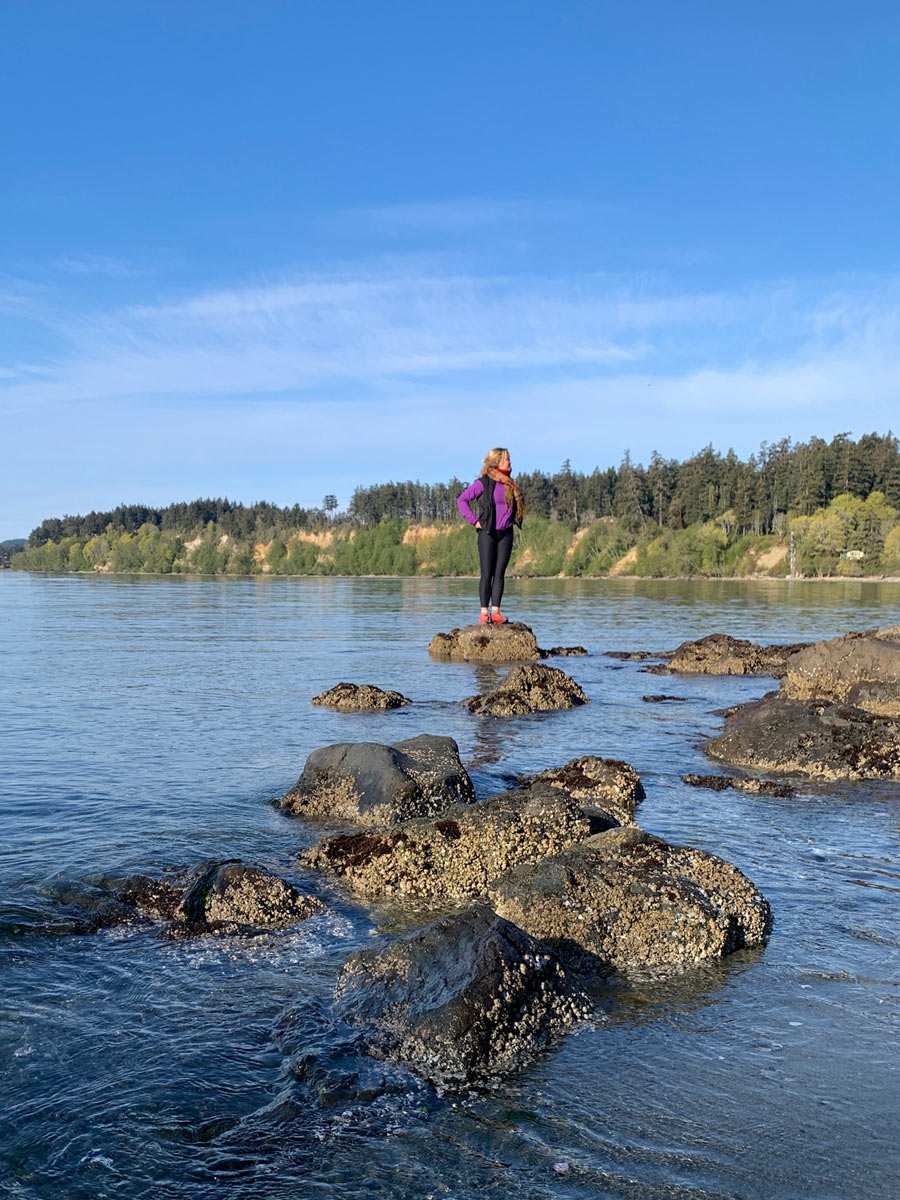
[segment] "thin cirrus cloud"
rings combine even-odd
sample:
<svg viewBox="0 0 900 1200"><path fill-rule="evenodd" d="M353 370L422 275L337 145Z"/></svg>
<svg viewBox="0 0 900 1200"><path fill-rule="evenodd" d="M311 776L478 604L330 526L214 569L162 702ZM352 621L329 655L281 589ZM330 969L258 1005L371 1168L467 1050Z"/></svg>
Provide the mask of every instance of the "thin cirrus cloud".
<svg viewBox="0 0 900 1200"><path fill-rule="evenodd" d="M687 412L705 415L724 404L733 412L780 406L782 413L804 412L818 402L878 412L897 391L900 290L893 280L777 282L736 291L676 291L657 278L592 275L564 279L361 270L306 275L75 314L59 296L42 308L33 295L23 315L52 329L54 336L42 362L30 347L27 365L16 361L11 347L0 367L0 401L8 411L104 400L119 404L161 398L183 408L218 397L258 403L266 396L302 407L327 397L376 395L383 415L412 391L438 405L443 394L490 398L527 416L531 396L575 397L582 389L612 405L626 396L663 420Z"/></svg>

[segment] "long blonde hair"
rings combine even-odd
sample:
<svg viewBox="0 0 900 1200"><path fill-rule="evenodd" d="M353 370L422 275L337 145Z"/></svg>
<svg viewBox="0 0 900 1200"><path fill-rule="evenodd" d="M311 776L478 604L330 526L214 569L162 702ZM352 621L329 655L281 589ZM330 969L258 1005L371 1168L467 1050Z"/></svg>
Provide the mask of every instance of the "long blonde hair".
<svg viewBox="0 0 900 1200"><path fill-rule="evenodd" d="M488 451L483 460L481 475L487 473L490 468L497 468L503 457L509 455L508 449L501 447L496 447Z"/></svg>

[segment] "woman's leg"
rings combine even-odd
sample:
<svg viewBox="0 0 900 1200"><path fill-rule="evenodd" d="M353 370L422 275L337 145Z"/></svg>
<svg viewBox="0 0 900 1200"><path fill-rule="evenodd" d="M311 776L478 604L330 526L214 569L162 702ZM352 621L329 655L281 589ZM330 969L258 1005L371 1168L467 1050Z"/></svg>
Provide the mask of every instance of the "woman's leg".
<svg viewBox="0 0 900 1200"><path fill-rule="evenodd" d="M496 533L496 555L491 592L491 602L495 608L499 608L504 590L505 574L510 559L513 543L513 528Z"/></svg>
<svg viewBox="0 0 900 1200"><path fill-rule="evenodd" d="M491 601L491 589L497 562L497 539L485 530L478 530L478 548L481 574L479 588L480 601L482 608L487 608Z"/></svg>

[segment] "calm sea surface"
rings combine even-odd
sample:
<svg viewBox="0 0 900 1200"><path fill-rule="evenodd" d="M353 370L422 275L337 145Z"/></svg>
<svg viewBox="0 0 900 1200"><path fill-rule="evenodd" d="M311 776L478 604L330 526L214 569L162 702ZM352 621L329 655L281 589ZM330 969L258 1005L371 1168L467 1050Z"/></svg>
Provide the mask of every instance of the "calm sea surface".
<svg viewBox="0 0 900 1200"><path fill-rule="evenodd" d="M594 699L586 709L501 722L475 718L456 703L497 678L491 670L432 662L425 651L432 633L468 622L477 611L473 581L39 577L0 571L0 1191L23 1200L363 1197L891 1197L900 1190L900 785L807 787L791 800L702 791L681 784L682 772L713 770L697 746L721 725L711 710L762 694L773 685L766 679L655 678L600 654L607 649L664 649L715 630L769 642L808 640L900 621L900 585L607 581L513 582L505 609L532 625L542 645L583 643L591 657L557 661ZM482 797L502 789L509 775L559 764L585 752L627 759L641 772L647 792L639 823L670 841L697 845L736 862L768 896L777 921L768 948L665 986L599 994L597 1020L502 1088L466 1097L441 1097L398 1069L384 1094L363 1102L327 1004L339 964L386 921L297 872L295 854L318 833L269 805L295 781L310 750L336 741L394 741L424 732L453 735ZM211 857L236 857L272 867L329 898L329 914L268 937L165 941L154 927L122 927L86 937L53 933L60 909L48 892L54 881L113 869L154 870ZM346 678L400 689L416 703L383 715L342 715L310 707L310 696ZM290 1073L278 1020L289 1008L317 1090ZM663 691L686 698L683 704L643 704L641 695Z"/></svg>

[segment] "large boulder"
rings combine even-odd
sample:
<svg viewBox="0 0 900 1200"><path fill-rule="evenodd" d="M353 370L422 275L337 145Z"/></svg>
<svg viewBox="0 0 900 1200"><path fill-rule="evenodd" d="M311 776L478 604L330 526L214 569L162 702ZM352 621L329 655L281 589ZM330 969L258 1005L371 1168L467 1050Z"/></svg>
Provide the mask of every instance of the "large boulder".
<svg viewBox="0 0 900 1200"><path fill-rule="evenodd" d="M817 643L790 658L781 685L781 694L790 700L823 699L846 702L865 711L884 716L900 717L900 643L881 636L851 635ZM889 636L893 630L884 630Z"/></svg>
<svg viewBox="0 0 900 1200"><path fill-rule="evenodd" d="M737 639L725 634L715 633L694 641L685 641L673 652L667 663L646 669L655 674L692 673L715 675L766 675L781 679L785 672L787 661L791 656L806 648L810 643L765 646L747 640Z"/></svg>
<svg viewBox="0 0 900 1200"><path fill-rule="evenodd" d="M310 701L313 705L333 708L339 711L375 711L388 710L411 704L410 700L397 691L380 689L377 685L342 682L316 696Z"/></svg>
<svg viewBox="0 0 900 1200"><path fill-rule="evenodd" d="M580 802L584 811L590 815L607 816L616 824L624 825L633 824L637 803L646 796L639 774L631 765L624 761L587 755L572 760L560 767L548 769L536 775L523 777L520 785L529 787L547 785L560 790Z"/></svg>
<svg viewBox="0 0 900 1200"><path fill-rule="evenodd" d="M677 973L746 946L760 945L768 935L772 918L767 901L734 865L698 849L671 846L635 826L601 833L537 864L516 867L492 885L487 895L493 909L546 943L567 963L587 963L599 969L614 969L634 978Z"/></svg>
<svg viewBox="0 0 900 1200"><path fill-rule="evenodd" d="M390 745L375 743L342 743L318 749L309 756L297 784L276 804L291 815L370 826L391 825L414 817L434 814L453 804L475 800L473 785L461 762L457 743L452 738L425 734Z"/></svg>
<svg viewBox="0 0 900 1200"><path fill-rule="evenodd" d="M452 1087L493 1080L521 1067L588 1012L587 1000L573 988L562 966L547 948L482 905L440 920L409 937L399 939L384 947L365 948L349 958L340 975L334 996L338 1015L350 1025L363 1028L367 1047L374 1056L399 1060L437 1086Z"/></svg>
<svg viewBox="0 0 900 1200"><path fill-rule="evenodd" d="M304 866L333 873L355 892L373 897L394 896L459 899L482 896L490 881L517 863L534 862L588 836L605 825L583 811L582 805L555 787L537 786L501 794L472 805L461 805L442 813L438 818L412 820L389 829L354 833L329 838L300 855Z"/></svg>
<svg viewBox="0 0 900 1200"><path fill-rule="evenodd" d="M314 897L301 894L293 885L272 873L234 861L206 864L197 868L174 914L172 933L228 932L279 929L298 923L324 910L324 905Z"/></svg>
<svg viewBox="0 0 900 1200"><path fill-rule="evenodd" d="M821 780L900 779L900 721L877 715L851 705L824 701L795 701L771 693L759 700L727 711L724 732L704 745L704 750L709 756L730 765L766 771L794 773Z"/></svg>
<svg viewBox="0 0 900 1200"><path fill-rule="evenodd" d="M516 667L509 671L496 688L487 694L470 697L462 702L473 712L482 715L509 717L541 711L564 710L590 703L590 699L576 682L559 669L539 664Z"/></svg>
<svg viewBox="0 0 900 1200"><path fill-rule="evenodd" d="M537 661L543 654L530 627L520 622L508 622L501 625L472 625L454 629L447 633L438 633L431 640L428 649L433 658L444 661L457 661L492 664L507 664Z"/></svg>

